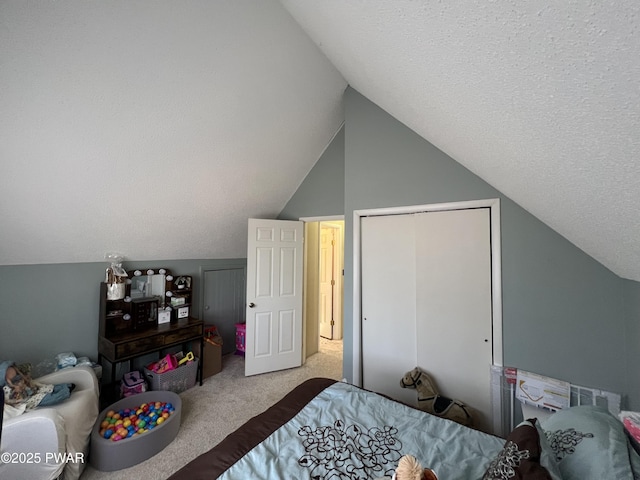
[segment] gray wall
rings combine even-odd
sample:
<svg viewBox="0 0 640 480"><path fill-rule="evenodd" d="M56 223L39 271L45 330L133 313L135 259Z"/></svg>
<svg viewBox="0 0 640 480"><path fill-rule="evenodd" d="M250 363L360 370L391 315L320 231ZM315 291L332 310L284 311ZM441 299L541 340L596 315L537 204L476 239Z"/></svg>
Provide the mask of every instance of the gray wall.
<svg viewBox="0 0 640 480"><path fill-rule="evenodd" d="M640 409L640 381L636 372L640 357L640 283L621 279L429 143L352 89L345 93L345 124L281 213L280 218L346 214L345 265L344 374L350 380L352 369L352 244L352 214L355 209L468 200L498 197L502 199L502 235L504 354L505 364L580 383L628 394L628 408ZM0 266L0 357L34 363L64 350L96 358L98 323L98 285L103 280L106 262L100 263L14 266ZM247 263L242 259L142 262L126 262L127 268L162 267L196 278L196 305L200 304L200 267Z"/></svg>
<svg viewBox="0 0 640 480"><path fill-rule="evenodd" d="M346 223L345 252L345 298L344 375L352 379L353 298L350 286L353 281L353 211L358 209L496 198L501 198L504 364L583 384L628 394L629 406L640 405L638 389L629 387L626 364L637 365L640 350L638 341L626 346L625 339L630 333L640 338L640 330L630 316L640 316L640 289L634 281L631 286L496 190L354 90L349 88L345 93L344 179L344 212ZM288 205L288 218L335 213L324 210L310 174L294 196L296 204ZM323 169L322 158L314 169ZM337 154L331 160L338 162Z"/></svg>
<svg viewBox="0 0 640 480"><path fill-rule="evenodd" d="M629 392L629 403L628 408L636 411L640 410L640 376L638 372L640 364L640 283L632 280L624 280L624 294L625 314L627 322L626 339L625 350L627 354L627 392Z"/></svg>
<svg viewBox="0 0 640 480"><path fill-rule="evenodd" d="M625 325L622 303L622 280L476 176L358 93L350 88L345 95L345 213L347 221L345 252L346 285L352 282L352 213L354 209L457 201L498 197L502 199L503 331L505 364L569 380L576 383L624 392L626 388L624 343ZM351 289L345 291L345 345L351 342L351 310L353 302ZM351 359L345 350L345 370L349 373Z"/></svg>
<svg viewBox="0 0 640 480"><path fill-rule="evenodd" d="M36 364L61 352L70 351L79 356L89 356L93 361L97 359L99 295L99 285L104 279L107 262L91 263L0 266L0 358ZM168 267L174 274L190 275L194 277L194 316L200 315L200 268L227 265L246 266L246 259L224 259L216 260L205 259L201 260L177 260L138 262L124 262L127 269Z"/></svg>
<svg viewBox="0 0 640 480"><path fill-rule="evenodd" d="M344 143L345 139L344 126L342 126L300 186L279 214L278 219L297 220L301 217L308 217L342 215L344 211Z"/></svg>

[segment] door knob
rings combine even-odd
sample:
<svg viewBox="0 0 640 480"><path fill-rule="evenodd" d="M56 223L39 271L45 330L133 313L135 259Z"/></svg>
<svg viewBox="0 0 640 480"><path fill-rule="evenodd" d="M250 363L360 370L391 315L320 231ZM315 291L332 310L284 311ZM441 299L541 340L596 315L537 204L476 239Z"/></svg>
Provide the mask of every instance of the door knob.
<svg viewBox="0 0 640 480"><path fill-rule="evenodd" d="M256 305L252 302L250 302L248 306L250 307L248 308L254 308L255 306Z"/></svg>
<svg viewBox="0 0 640 480"><path fill-rule="evenodd" d="M205 305L204 308L204 310L209 310L210 308L210 306L209 305Z"/></svg>

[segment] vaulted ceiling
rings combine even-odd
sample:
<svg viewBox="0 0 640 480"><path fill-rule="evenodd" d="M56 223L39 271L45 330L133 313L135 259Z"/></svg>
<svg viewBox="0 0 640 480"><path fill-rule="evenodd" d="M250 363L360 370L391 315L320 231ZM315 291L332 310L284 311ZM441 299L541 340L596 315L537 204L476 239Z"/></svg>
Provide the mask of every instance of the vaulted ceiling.
<svg viewBox="0 0 640 480"><path fill-rule="evenodd" d="M247 218L277 216L343 123L342 95L347 83L277 0L159 0L86 2L77 0L0 1L0 220L0 264L26 264L103 261L107 252L117 252L132 260L224 258L246 257Z"/></svg>
<svg viewBox="0 0 640 480"><path fill-rule="evenodd" d="M348 82L355 89L516 202L620 276L640 281L640 14L640 3L632 0L598 2L589 0L568 2L526 1L522 0L469 2L414 1L280 0Z"/></svg>
<svg viewBox="0 0 640 480"><path fill-rule="evenodd" d="M492 2L444 2L405 0L255 0L100 2L73 0L0 3L0 265L17 264L102 261L106 252L117 251L132 259L244 257L247 217L278 215L343 121L342 95L347 83L622 277L640 280L640 220L635 208L640 204L640 30L640 4L629 0L617 2Z"/></svg>

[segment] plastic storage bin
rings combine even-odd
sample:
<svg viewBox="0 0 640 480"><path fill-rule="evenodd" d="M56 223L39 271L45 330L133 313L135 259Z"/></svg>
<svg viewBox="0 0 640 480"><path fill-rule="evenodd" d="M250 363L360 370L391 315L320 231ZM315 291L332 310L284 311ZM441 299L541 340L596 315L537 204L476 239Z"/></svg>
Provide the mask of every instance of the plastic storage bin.
<svg viewBox="0 0 640 480"><path fill-rule="evenodd" d="M158 374L145 367L144 371L144 375L148 382L150 390L155 391L161 390L170 391L176 393L180 393L195 386L198 368L198 360L197 356L193 361L183 365L173 370Z"/></svg>
<svg viewBox="0 0 640 480"><path fill-rule="evenodd" d="M246 327L246 323L239 323L235 324L236 330L236 354L241 355L245 355L245 349Z"/></svg>

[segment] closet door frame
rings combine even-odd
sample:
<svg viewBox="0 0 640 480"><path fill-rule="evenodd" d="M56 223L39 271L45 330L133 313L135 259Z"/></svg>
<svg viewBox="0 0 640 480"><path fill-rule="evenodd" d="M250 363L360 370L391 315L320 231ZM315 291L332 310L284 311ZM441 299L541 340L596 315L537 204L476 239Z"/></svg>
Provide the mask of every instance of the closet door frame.
<svg viewBox="0 0 640 480"><path fill-rule="evenodd" d="M361 286L361 218L369 216L392 215L480 208L490 208L490 214L492 285L492 339L493 343L492 366L503 367L502 310L501 253L500 204L500 198L434 204L355 210L353 214L353 370L353 384L361 387L363 382L362 367L362 339Z"/></svg>

